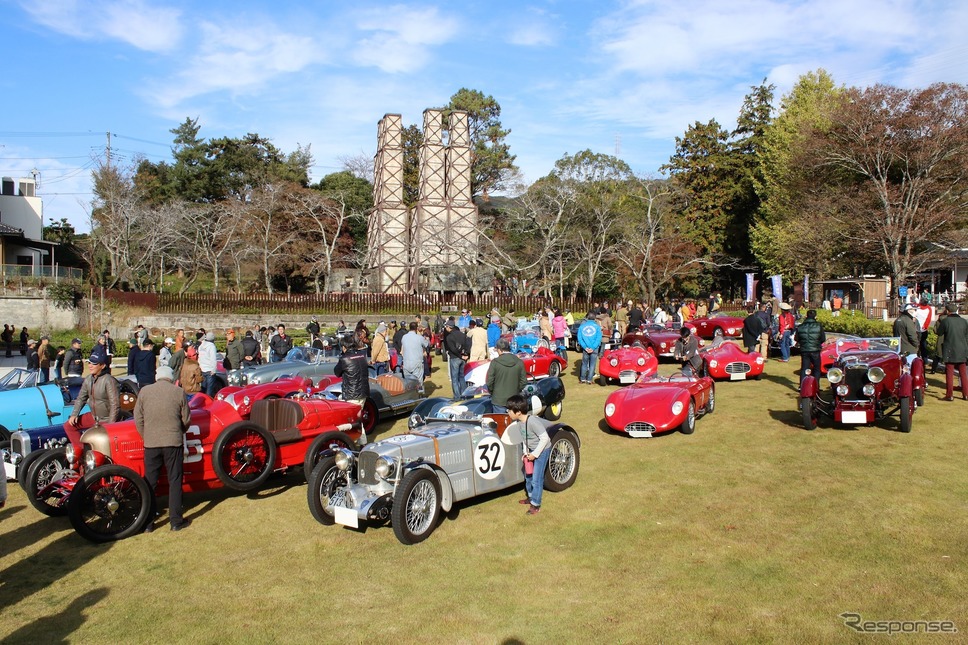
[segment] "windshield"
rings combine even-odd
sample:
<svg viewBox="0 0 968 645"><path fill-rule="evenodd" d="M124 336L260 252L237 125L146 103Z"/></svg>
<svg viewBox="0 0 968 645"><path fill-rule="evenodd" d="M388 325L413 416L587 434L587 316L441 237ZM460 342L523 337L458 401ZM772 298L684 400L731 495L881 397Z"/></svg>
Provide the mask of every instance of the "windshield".
<svg viewBox="0 0 968 645"><path fill-rule="evenodd" d="M312 363L329 362L339 358L339 353L337 349L331 347L323 349L306 346L295 347L287 353L285 361L299 361L307 363Z"/></svg>
<svg viewBox="0 0 968 645"><path fill-rule="evenodd" d="M835 351L837 356L841 355L848 352L863 351L889 351L895 353L900 354L900 337L884 337L882 338L845 338L837 340L835 346Z"/></svg>
<svg viewBox="0 0 968 645"><path fill-rule="evenodd" d="M37 382L37 372L20 368L15 368L1 378L0 379L0 389L15 389L29 387L33 387Z"/></svg>

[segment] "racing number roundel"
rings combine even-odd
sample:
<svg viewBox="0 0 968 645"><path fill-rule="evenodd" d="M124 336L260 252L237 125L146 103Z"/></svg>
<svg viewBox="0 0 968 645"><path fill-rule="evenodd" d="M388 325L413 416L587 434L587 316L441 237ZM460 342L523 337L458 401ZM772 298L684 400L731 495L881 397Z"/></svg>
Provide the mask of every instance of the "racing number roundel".
<svg viewBox="0 0 968 645"><path fill-rule="evenodd" d="M474 467L476 475L486 480L490 480L499 476L504 469L506 452L498 437L489 436L483 438L476 446L474 452Z"/></svg>

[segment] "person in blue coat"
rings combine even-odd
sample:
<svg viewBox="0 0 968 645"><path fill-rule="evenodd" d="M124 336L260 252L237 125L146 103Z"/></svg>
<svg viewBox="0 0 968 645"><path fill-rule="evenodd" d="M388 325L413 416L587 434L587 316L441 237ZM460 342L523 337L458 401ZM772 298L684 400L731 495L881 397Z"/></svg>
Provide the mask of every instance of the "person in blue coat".
<svg viewBox="0 0 968 645"><path fill-rule="evenodd" d="M580 382L592 384L596 367L595 361L598 357L598 352L602 339L602 330L595 319L595 314L589 312L585 320L579 327L577 334L577 342L582 355L580 374Z"/></svg>
<svg viewBox="0 0 968 645"><path fill-rule="evenodd" d="M487 329L487 344L489 348L494 348L497 341L500 337L502 332L501 320L500 317L493 317Z"/></svg>

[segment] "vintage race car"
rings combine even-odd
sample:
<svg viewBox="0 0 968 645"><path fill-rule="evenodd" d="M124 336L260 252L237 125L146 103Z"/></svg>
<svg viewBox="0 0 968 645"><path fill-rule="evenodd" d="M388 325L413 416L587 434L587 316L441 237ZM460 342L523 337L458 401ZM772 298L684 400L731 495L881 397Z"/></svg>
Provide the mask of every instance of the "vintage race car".
<svg viewBox="0 0 968 645"><path fill-rule="evenodd" d="M549 342L545 339L541 339L540 330L536 322L532 324L529 321L528 325L522 329L520 322L518 328L511 332L502 336L505 339L510 343L511 351L518 353L530 353L536 351L539 347L550 348Z"/></svg>
<svg viewBox="0 0 968 645"><path fill-rule="evenodd" d="M710 346L700 350L706 369L706 374L714 379L742 380L751 379L759 379L763 371L765 362L763 356L757 352L746 353L733 342L722 342L717 345Z"/></svg>
<svg viewBox="0 0 968 645"><path fill-rule="evenodd" d="M39 370L30 370L23 368L14 368L0 378L0 391L13 390L28 387L32 387L38 384L39 374Z"/></svg>
<svg viewBox="0 0 968 645"><path fill-rule="evenodd" d="M693 318L688 324L692 325L697 335L702 338L707 339L719 337L726 337L730 338L741 337L743 328L744 319L724 313L713 313L708 316L703 318Z"/></svg>
<svg viewBox="0 0 968 645"><path fill-rule="evenodd" d="M268 383L249 385L243 387L233 386L228 386L219 391L216 395L216 400L223 400L236 408L242 418L247 419L251 412L252 403L264 399L287 398L293 398L300 395L310 395L340 380L336 376L322 377L317 385L312 379L302 376L287 376Z"/></svg>
<svg viewBox="0 0 968 645"><path fill-rule="evenodd" d="M335 366L339 359L339 351L333 348L321 349L307 346L293 347L287 356L286 360L274 363L232 370L228 373L227 380L229 386L241 386L267 383L285 376L304 376L318 383L322 377L333 375Z"/></svg>
<svg viewBox="0 0 968 645"><path fill-rule="evenodd" d="M715 384L710 377L688 376L678 373L667 378L658 375L644 376L636 383L629 387L612 392L606 400L604 410L606 423L612 429L634 438L651 437L657 434L678 430L684 434L694 433L696 419L713 412L715 405Z"/></svg>
<svg viewBox="0 0 968 645"><path fill-rule="evenodd" d="M835 423L857 425L874 423L897 413L900 423L900 432L911 432L915 409L923 404L925 381L923 360L918 356L906 357L900 356L900 337L853 339L838 346L844 350L839 352L826 374L831 390L828 399L820 395L819 375L807 373L800 384L800 406L804 427L809 430L815 429L820 415L832 418Z"/></svg>
<svg viewBox="0 0 968 645"><path fill-rule="evenodd" d="M368 434L372 432L378 422L383 419L410 413L414 408L426 399L422 383L412 379L406 379L394 374L388 373L369 379L370 395L363 407L361 421L364 431ZM342 395L342 380L332 376L332 382L317 394L330 399L340 399Z"/></svg>
<svg viewBox="0 0 968 645"><path fill-rule="evenodd" d="M663 324L647 323L642 329L627 333L622 339L622 345L631 346L637 342L651 348L657 357L673 357L675 344L679 340L682 324L678 322L671 322ZM694 328L690 322L685 325L694 331ZM702 345L702 339L699 344Z"/></svg>
<svg viewBox="0 0 968 645"><path fill-rule="evenodd" d="M517 423L508 427L506 415L476 415L465 410L445 419L425 419L412 416L409 432L369 444L360 451L339 449L321 459L308 478L308 504L313 517L324 525L341 524L355 529L366 523L382 524L389 520L397 538L402 544L411 545L425 540L436 529L442 511L448 513L455 503L523 484L525 476L522 465L523 443ZM559 492L571 486L577 477L580 463L580 441L577 433L569 426L558 424L550 428L551 449L543 485L548 491Z"/></svg>
<svg viewBox="0 0 968 645"><path fill-rule="evenodd" d="M821 374L825 375L830 367L834 364L841 353L854 350L861 348L864 339L854 336L841 336L831 334L821 348Z"/></svg>
<svg viewBox="0 0 968 645"><path fill-rule="evenodd" d="M606 350L599 360L598 370L600 384L604 386L611 380L616 380L622 385L635 383L642 374L650 375L658 372L658 359L654 351L647 343L637 339L630 345Z"/></svg>
<svg viewBox="0 0 968 645"><path fill-rule="evenodd" d="M519 352L517 354L524 364L527 376L532 379L538 379L550 376L558 377L567 366L566 360L552 350L540 345L533 353ZM490 361L467 362L464 372L465 381L470 385L478 386L486 384L487 373L490 365Z"/></svg>
<svg viewBox="0 0 968 645"><path fill-rule="evenodd" d="M29 387L0 391L0 442L9 441L13 432L19 429L26 429L64 423L70 415L76 397L84 380L80 378L71 378Z"/></svg>
<svg viewBox="0 0 968 645"><path fill-rule="evenodd" d="M359 406L352 403L315 398L261 400L253 404L250 419L242 419L235 408L223 401L217 401L198 393L191 400L191 425L184 439L184 491L189 492L223 487L247 493L261 487L272 473L300 465L308 474L323 453L335 446L353 448L361 435ZM120 539L139 533L151 522L152 496L144 479L144 447L133 420L91 427L65 447L47 451L32 464L27 475L27 496L33 506L47 515L68 515L76 532L95 543ZM158 483L157 494L166 495L167 481Z"/></svg>
<svg viewBox="0 0 968 645"><path fill-rule="evenodd" d="M411 418L436 418L440 410L460 406L475 415L490 414L494 412L493 404L486 385L470 386L465 390L460 398L434 397L426 399L414 409ZM565 390L563 381L555 376L528 383L520 393L529 400L531 412L552 421L558 420L562 413Z"/></svg>

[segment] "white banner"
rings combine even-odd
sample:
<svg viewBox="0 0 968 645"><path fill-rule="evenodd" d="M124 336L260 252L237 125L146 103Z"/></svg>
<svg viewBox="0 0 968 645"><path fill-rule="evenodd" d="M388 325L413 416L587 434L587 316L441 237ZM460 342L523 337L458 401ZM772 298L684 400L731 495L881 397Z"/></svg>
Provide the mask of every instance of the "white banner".
<svg viewBox="0 0 968 645"><path fill-rule="evenodd" d="M746 302L754 302L755 298L754 289L754 273L746 273L746 289L747 293Z"/></svg>
<svg viewBox="0 0 968 645"><path fill-rule="evenodd" d="M773 295L778 301L783 302L782 287L782 275L775 275L771 276Z"/></svg>

